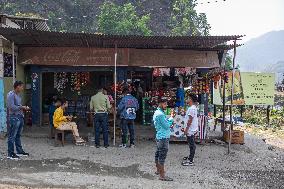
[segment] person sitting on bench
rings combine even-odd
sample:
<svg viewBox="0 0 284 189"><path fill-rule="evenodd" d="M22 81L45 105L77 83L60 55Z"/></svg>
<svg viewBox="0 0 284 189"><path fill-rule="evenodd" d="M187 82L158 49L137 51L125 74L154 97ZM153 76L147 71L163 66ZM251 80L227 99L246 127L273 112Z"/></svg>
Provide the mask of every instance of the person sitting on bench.
<svg viewBox="0 0 284 189"><path fill-rule="evenodd" d="M86 143L85 142L79 135L78 128L77 129L77 124L74 122L72 122L72 116L64 116L64 111L68 106L68 101L64 100L61 101L61 106L55 110L53 117L53 124L55 128L55 129L62 130L71 130L75 139L76 144Z"/></svg>

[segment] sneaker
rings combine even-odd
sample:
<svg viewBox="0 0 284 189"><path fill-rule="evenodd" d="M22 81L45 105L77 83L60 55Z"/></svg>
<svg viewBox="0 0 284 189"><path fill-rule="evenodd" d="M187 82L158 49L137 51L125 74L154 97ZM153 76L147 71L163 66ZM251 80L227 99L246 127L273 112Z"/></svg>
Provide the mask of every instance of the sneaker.
<svg viewBox="0 0 284 189"><path fill-rule="evenodd" d="M96 148L100 148L100 145L96 145Z"/></svg>
<svg viewBox="0 0 284 189"><path fill-rule="evenodd" d="M105 145L104 147L106 150L109 146L110 145Z"/></svg>
<svg viewBox="0 0 284 189"><path fill-rule="evenodd" d="M167 177L161 178L159 178L159 180L164 181L168 181L169 182L173 181L173 179L169 177L165 176Z"/></svg>
<svg viewBox="0 0 284 189"><path fill-rule="evenodd" d="M14 153L10 155L6 158L8 159L13 160L19 160L21 158Z"/></svg>
<svg viewBox="0 0 284 189"><path fill-rule="evenodd" d="M17 153L16 155L20 157L28 157L29 155L29 153L23 152L21 153Z"/></svg>
<svg viewBox="0 0 284 189"><path fill-rule="evenodd" d="M191 161L189 159L189 157L184 157L183 160L185 161L189 160L187 161ZM194 163L194 160L191 162Z"/></svg>
<svg viewBox="0 0 284 189"><path fill-rule="evenodd" d="M183 163L182 161L182 166L193 166L195 164L191 161L184 161Z"/></svg>
<svg viewBox="0 0 284 189"><path fill-rule="evenodd" d="M131 148L135 148L135 146L136 145L132 144L128 147Z"/></svg>
<svg viewBox="0 0 284 189"><path fill-rule="evenodd" d="M126 144L122 144L118 146L121 148L126 148L127 147Z"/></svg>
<svg viewBox="0 0 284 189"><path fill-rule="evenodd" d="M76 137L76 143L85 143L85 142L82 138L78 137L77 139Z"/></svg>

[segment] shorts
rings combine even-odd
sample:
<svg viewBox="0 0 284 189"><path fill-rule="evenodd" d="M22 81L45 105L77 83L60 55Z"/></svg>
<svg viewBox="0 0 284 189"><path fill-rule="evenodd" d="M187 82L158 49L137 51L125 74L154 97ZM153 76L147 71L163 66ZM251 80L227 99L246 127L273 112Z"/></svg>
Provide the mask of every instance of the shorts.
<svg viewBox="0 0 284 189"><path fill-rule="evenodd" d="M163 139L158 139L160 140L156 139L157 147L155 155L155 162L161 164L159 165L164 165L167 155L169 147L169 139L167 138Z"/></svg>

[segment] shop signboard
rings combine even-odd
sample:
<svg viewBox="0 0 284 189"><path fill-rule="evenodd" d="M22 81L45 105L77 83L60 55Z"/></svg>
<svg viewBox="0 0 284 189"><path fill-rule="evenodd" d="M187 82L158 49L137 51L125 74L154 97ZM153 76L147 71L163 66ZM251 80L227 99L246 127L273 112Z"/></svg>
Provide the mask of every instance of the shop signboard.
<svg viewBox="0 0 284 189"><path fill-rule="evenodd" d="M239 71L236 71L234 75L234 97L233 104L238 105L244 104L243 100L244 100L243 96L243 92L241 79L241 75ZM213 94L213 104L218 105L222 105L223 103L223 83L222 85L223 80L220 79L219 81L214 83ZM228 106L231 102L231 90L232 72L227 72L228 80L226 84L225 85L225 101Z"/></svg>
<svg viewBox="0 0 284 189"><path fill-rule="evenodd" d="M275 82L275 74L271 73L243 73L241 74L242 78L243 92L244 94L245 104L250 105L274 105Z"/></svg>
<svg viewBox="0 0 284 189"><path fill-rule="evenodd" d="M233 105L274 105L274 91L275 75L271 73L265 73L235 72ZM214 86L213 93L213 104L218 105L223 105L223 85L221 84L221 80ZM232 72L228 72L228 81L225 85L225 99L226 105L230 105L231 101L231 86Z"/></svg>
<svg viewBox="0 0 284 189"><path fill-rule="evenodd" d="M201 51L183 50L161 49L137 49L119 48L118 53L117 66L128 66L159 67L180 67L209 68L219 67L219 62L217 53L214 51ZM33 65L44 65L67 66L114 66L115 52L115 48L97 48L75 47L24 47L19 49L20 54L19 61L20 64Z"/></svg>
<svg viewBox="0 0 284 189"><path fill-rule="evenodd" d="M76 47L78 48L72 47L25 47L20 49L20 64L39 65L45 65L68 66L114 66L115 54L115 48L88 48ZM118 57L117 64L120 66L128 66L128 49L118 49Z"/></svg>
<svg viewBox="0 0 284 189"><path fill-rule="evenodd" d="M138 66L161 67L181 67L204 68L214 68L219 67L219 62L217 53L214 51L202 51L184 50L162 49L130 49L129 60L129 66Z"/></svg>

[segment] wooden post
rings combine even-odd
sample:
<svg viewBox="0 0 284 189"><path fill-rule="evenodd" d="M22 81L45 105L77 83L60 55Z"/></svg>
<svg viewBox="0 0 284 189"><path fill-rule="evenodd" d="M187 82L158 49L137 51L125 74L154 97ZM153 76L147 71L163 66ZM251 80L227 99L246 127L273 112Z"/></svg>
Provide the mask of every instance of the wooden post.
<svg viewBox="0 0 284 189"><path fill-rule="evenodd" d="M240 115L242 119L243 117L243 109L244 105L241 105L240 108Z"/></svg>
<svg viewBox="0 0 284 189"><path fill-rule="evenodd" d="M267 108L267 124L269 128L270 125L270 105L268 105Z"/></svg>
<svg viewBox="0 0 284 189"><path fill-rule="evenodd" d="M233 117L232 106L229 107L230 115L230 124L232 120L233 122ZM231 126L231 130L233 130L233 127L231 123L230 128Z"/></svg>
<svg viewBox="0 0 284 189"><path fill-rule="evenodd" d="M234 48L233 65L232 75L231 86L231 96L230 113L230 119L229 136L229 141L228 150L228 154L230 154L231 148L231 140L232 136L233 124L233 120L232 109L233 105L234 93L234 80L235 70L235 66L236 50L236 40L234 40Z"/></svg>

